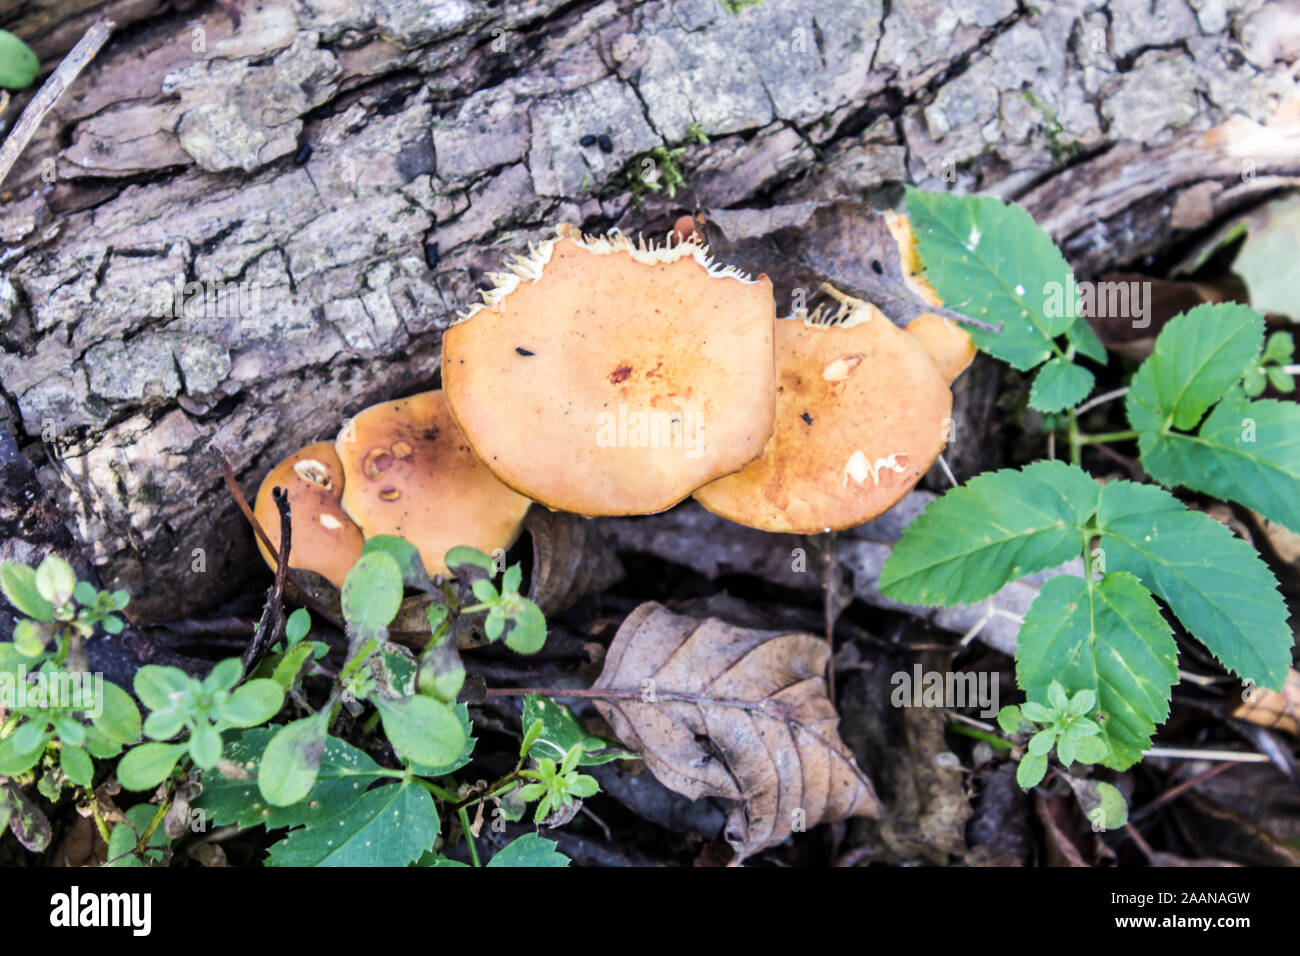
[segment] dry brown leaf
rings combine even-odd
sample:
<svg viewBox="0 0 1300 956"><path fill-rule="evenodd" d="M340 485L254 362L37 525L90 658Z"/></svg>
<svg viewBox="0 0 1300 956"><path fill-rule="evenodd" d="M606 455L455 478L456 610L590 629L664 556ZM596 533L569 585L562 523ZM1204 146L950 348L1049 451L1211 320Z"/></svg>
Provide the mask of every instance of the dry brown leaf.
<svg viewBox="0 0 1300 956"><path fill-rule="evenodd" d="M1237 706L1231 710L1231 716L1262 726L1280 730L1293 735L1300 734L1300 673L1294 668L1290 668L1281 693L1264 688L1253 687L1243 692Z"/></svg>
<svg viewBox="0 0 1300 956"><path fill-rule="evenodd" d="M593 690L609 695L594 702L622 742L642 756L650 770L666 786L693 799L718 796L735 802L723 834L735 850L735 863L816 823L881 814L873 787L837 734L839 719L827 697L824 675L828 657L826 642L809 634L739 628L713 618L703 620L674 614L656 602L647 602L636 608L619 629Z"/></svg>
<svg viewBox="0 0 1300 956"><path fill-rule="evenodd" d="M601 592L624 576L616 549L597 523L576 515L533 507L525 520L525 528L531 537L534 559L528 595L548 617L566 610L586 595Z"/></svg>

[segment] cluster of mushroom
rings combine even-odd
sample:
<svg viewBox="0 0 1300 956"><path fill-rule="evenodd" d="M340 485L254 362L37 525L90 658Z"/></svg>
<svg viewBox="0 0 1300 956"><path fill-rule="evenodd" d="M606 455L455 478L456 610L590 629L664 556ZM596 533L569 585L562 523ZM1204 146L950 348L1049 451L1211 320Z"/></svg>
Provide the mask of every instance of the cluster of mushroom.
<svg viewBox="0 0 1300 956"><path fill-rule="evenodd" d="M270 471L257 495L256 518L273 537L279 526L271 489L285 487L295 521L290 566L315 571L339 586L370 535L399 534L416 545L430 574L447 574L442 558L451 547L506 548L515 540L531 502L589 517L657 513L692 495L708 510L738 523L769 531L812 533L861 525L896 504L916 483L942 451L950 427L951 382L973 359L974 347L966 333L941 314L924 313L901 330L871 304L829 290L837 305L778 320L770 280L717 264L688 219L660 246L621 236L587 237L571 226L514 260L443 338L442 389L370 407L349 423L334 441L304 447ZM942 303L924 280L906 216L887 217L911 290L935 307Z"/></svg>

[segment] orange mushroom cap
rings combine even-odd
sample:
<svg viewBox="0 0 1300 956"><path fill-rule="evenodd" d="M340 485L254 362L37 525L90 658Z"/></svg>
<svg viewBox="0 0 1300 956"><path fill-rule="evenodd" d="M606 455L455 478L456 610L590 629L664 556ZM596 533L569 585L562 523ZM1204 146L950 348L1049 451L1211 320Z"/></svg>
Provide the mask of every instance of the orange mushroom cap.
<svg viewBox="0 0 1300 956"><path fill-rule="evenodd" d="M951 393L933 359L921 342L896 327L875 306L850 300L852 307L831 317L793 318L777 322L778 389L776 431L763 456L736 474L719 479L695 493L696 499L708 510L737 523L769 531L813 533L856 526L885 512L910 491L943 449L951 422Z"/></svg>
<svg viewBox="0 0 1300 956"><path fill-rule="evenodd" d="M958 325L944 316L934 313L922 313L905 327L905 331L923 342L948 383L953 382L971 362L977 350L969 335ZM909 217L900 212L888 211L884 213L886 225L898 246L904 273L904 281L911 290L931 305L940 306L944 304L939 295L923 274L923 269Z"/></svg>
<svg viewBox="0 0 1300 956"><path fill-rule="evenodd" d="M508 548L517 537L531 502L503 484L475 457L449 411L442 391L435 390L372 406L355 416L341 431L334 445L345 477L341 505L367 538L382 534L399 535L417 548L429 575L448 574L444 556L453 547L464 544L490 553L497 548Z"/></svg>
<svg viewBox="0 0 1300 956"><path fill-rule="evenodd" d="M344 482L344 472L331 442L321 442L306 446L276 465L261 483L255 500L254 517L275 545L279 547L281 529L279 513L272 496L272 490L280 486L288 492L292 533L288 566L321 574L338 588L360 555L364 541L361 530L345 513L340 503ZM274 570L277 564L259 538L258 548L267 564Z"/></svg>
<svg viewBox="0 0 1300 956"><path fill-rule="evenodd" d="M443 375L448 404L478 457L505 483L549 507L590 516L652 513L667 509L713 479L737 471L759 455L772 433L775 408L774 300L767 276L751 280L732 268L715 266L698 239L659 246L634 243L620 235L588 239L570 226L560 226L558 236L512 262L512 272L493 276L498 284L443 337Z"/></svg>

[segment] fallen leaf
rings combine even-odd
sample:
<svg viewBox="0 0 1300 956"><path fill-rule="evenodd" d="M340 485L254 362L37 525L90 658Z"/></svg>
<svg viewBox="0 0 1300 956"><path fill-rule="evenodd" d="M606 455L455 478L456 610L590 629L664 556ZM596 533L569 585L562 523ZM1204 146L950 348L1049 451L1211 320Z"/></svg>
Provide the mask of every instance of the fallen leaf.
<svg viewBox="0 0 1300 956"><path fill-rule="evenodd" d="M1266 688L1254 687L1244 690L1237 701L1237 706L1230 709L1230 716L1261 726L1280 730L1293 735L1300 735L1300 672L1291 667L1280 693Z"/></svg>
<svg viewBox="0 0 1300 956"><path fill-rule="evenodd" d="M839 719L827 697L824 675L828 657L827 643L809 634L739 628L713 618L703 620L674 614L656 602L647 602L636 608L619 629L593 690L610 694L594 703L624 744L641 755L651 771L666 786L693 799L720 797L735 802L723 832L738 862L810 826L854 816L879 816L881 809L871 784L837 734Z"/></svg>

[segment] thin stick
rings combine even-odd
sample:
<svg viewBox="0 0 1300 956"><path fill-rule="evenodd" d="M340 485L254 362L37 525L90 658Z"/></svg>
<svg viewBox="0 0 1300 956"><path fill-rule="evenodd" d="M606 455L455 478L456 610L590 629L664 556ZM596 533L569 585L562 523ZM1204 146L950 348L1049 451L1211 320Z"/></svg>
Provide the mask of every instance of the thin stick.
<svg viewBox="0 0 1300 956"><path fill-rule="evenodd" d="M224 481L233 498L254 532L279 567L279 552L254 515L237 483L232 466L227 458L218 451L217 456L222 466ZM314 612L340 629L346 629L345 622L338 618L334 613L314 599L308 590L295 575L292 568L286 569L288 579L293 583L304 603Z"/></svg>
<svg viewBox="0 0 1300 956"><path fill-rule="evenodd" d="M281 542L273 584L267 594L267 600L258 626L248 643L242 658L244 671L246 675L268 649L278 628L282 606L283 589L291 550L291 538L292 524L287 491L278 487L273 490L273 498L279 514L281 525Z"/></svg>
<svg viewBox="0 0 1300 956"><path fill-rule="evenodd" d="M46 115L57 103L67 89L103 46L115 26L113 21L102 19L92 25L49 77L21 115L8 137L0 147L0 184L6 178L21 153L25 149Z"/></svg>
<svg viewBox="0 0 1300 956"><path fill-rule="evenodd" d="M1180 796L1189 789L1193 788L1237 764L1237 762L1224 762L1215 764L1208 769L1167 790L1149 803L1130 815L1129 822L1136 823L1144 819L1156 810Z"/></svg>
<svg viewBox="0 0 1300 956"><path fill-rule="evenodd" d="M1159 757L1177 759L1223 761L1242 763L1268 763L1272 760L1266 755L1254 752L1248 752L1224 750L1202 750L1183 748L1152 747L1143 753L1143 757Z"/></svg>
<svg viewBox="0 0 1300 956"><path fill-rule="evenodd" d="M1128 393L1129 387L1122 387L1099 395L1079 406L1074 410L1076 415L1081 415L1091 409L1114 399L1122 397Z"/></svg>

